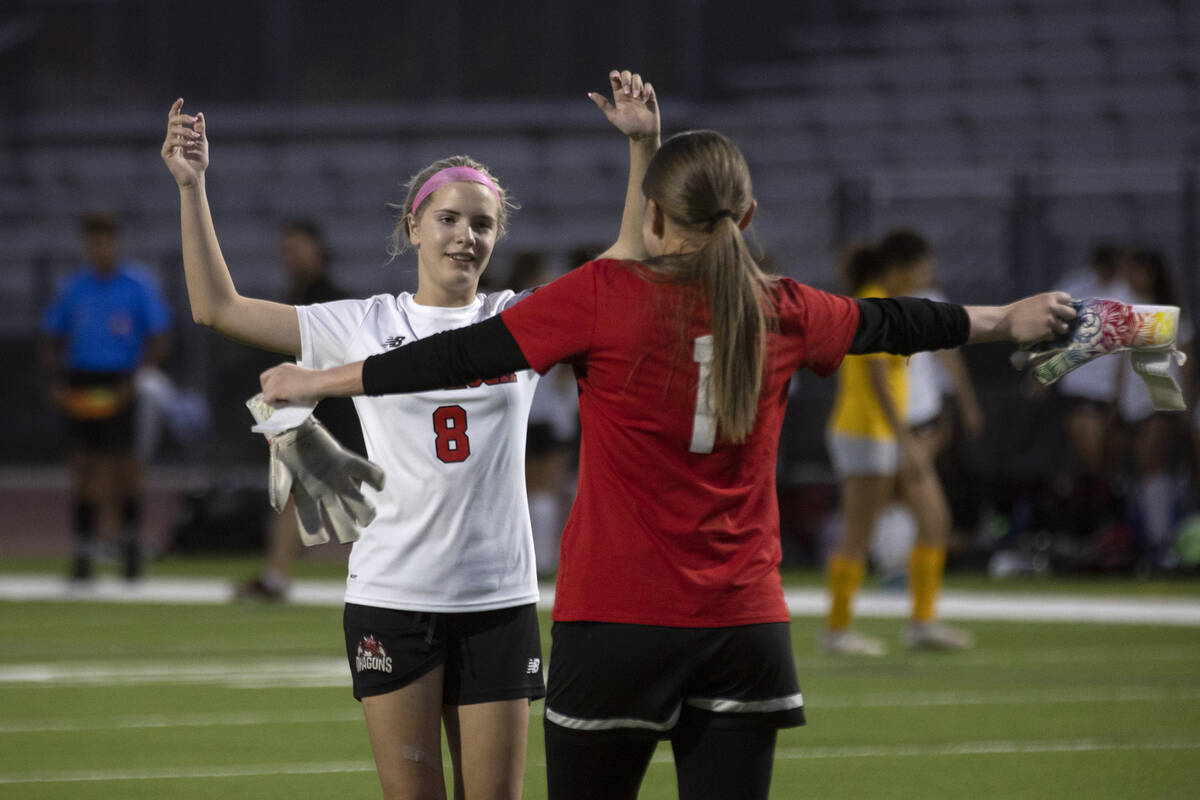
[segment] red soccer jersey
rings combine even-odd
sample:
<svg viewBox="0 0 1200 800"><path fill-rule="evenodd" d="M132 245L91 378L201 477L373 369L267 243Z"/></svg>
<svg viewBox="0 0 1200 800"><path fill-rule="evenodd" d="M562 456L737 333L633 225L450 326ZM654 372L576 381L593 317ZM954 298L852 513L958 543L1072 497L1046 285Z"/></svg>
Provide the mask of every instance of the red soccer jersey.
<svg viewBox="0 0 1200 800"><path fill-rule="evenodd" d="M636 263L604 260L586 263L501 314L530 365L541 373L560 360L573 363L577 377L582 436L578 493L564 531L553 618L688 627L711 627L788 620L779 573L780 552L775 462L790 373L804 366L825 377L836 369L849 348L859 317L853 299L816 290L785 278L776 284L777 332L770 334L768 366L753 432L743 444L733 444L711 429L711 417L697 412L708 323L707 309L692 310L690 321L678 311L683 303L697 304L695 290L645 279Z"/></svg>

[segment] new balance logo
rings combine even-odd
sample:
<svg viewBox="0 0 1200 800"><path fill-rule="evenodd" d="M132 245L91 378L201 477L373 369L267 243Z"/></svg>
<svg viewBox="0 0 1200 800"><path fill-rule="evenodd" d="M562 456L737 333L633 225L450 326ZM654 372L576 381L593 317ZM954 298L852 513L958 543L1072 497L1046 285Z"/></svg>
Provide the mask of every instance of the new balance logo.
<svg viewBox="0 0 1200 800"><path fill-rule="evenodd" d="M527 674L536 674L540 670L541 660L540 658L529 658L527 669Z"/></svg>
<svg viewBox="0 0 1200 800"><path fill-rule="evenodd" d="M384 341L385 346L389 348L396 348L402 345L406 337L402 336L389 336Z"/></svg>

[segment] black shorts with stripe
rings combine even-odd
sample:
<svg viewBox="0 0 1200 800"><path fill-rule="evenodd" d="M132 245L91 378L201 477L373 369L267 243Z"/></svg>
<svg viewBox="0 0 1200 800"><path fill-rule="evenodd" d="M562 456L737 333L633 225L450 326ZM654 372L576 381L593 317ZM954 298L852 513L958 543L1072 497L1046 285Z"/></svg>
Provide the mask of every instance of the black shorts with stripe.
<svg viewBox="0 0 1200 800"><path fill-rule="evenodd" d="M355 699L384 694L406 686L439 666L444 664L443 705L461 705L523 698L538 699L546 694L536 604L485 611L443 614L388 609L347 603L344 610L344 631Z"/></svg>
<svg viewBox="0 0 1200 800"><path fill-rule="evenodd" d="M687 628L592 622L555 622L552 629L552 646L546 712L547 722L582 735L609 733L667 739L678 724L696 722L715 727L769 729L804 725L805 717L793 659L788 622L711 628Z"/></svg>

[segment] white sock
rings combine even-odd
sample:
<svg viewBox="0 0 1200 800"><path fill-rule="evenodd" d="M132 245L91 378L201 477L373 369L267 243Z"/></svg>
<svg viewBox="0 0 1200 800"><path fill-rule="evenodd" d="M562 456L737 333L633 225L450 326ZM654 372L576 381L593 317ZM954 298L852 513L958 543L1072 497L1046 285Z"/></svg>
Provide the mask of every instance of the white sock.
<svg viewBox="0 0 1200 800"><path fill-rule="evenodd" d="M546 574L554 571L557 566L559 554L559 544L562 528L557 499L553 493L542 491L529 492L528 500L535 550L536 566L538 574Z"/></svg>

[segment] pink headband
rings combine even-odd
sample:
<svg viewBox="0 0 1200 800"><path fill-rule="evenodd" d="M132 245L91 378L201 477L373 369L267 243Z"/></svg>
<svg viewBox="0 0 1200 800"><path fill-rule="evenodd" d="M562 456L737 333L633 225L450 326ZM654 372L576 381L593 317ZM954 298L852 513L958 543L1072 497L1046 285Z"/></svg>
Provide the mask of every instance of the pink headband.
<svg viewBox="0 0 1200 800"><path fill-rule="evenodd" d="M474 168L463 166L444 168L431 176L420 188L415 195L411 211L415 215L425 199L438 189L450 183L464 181L480 183L490 189L496 197L501 202L500 192L492 180L484 173Z"/></svg>

